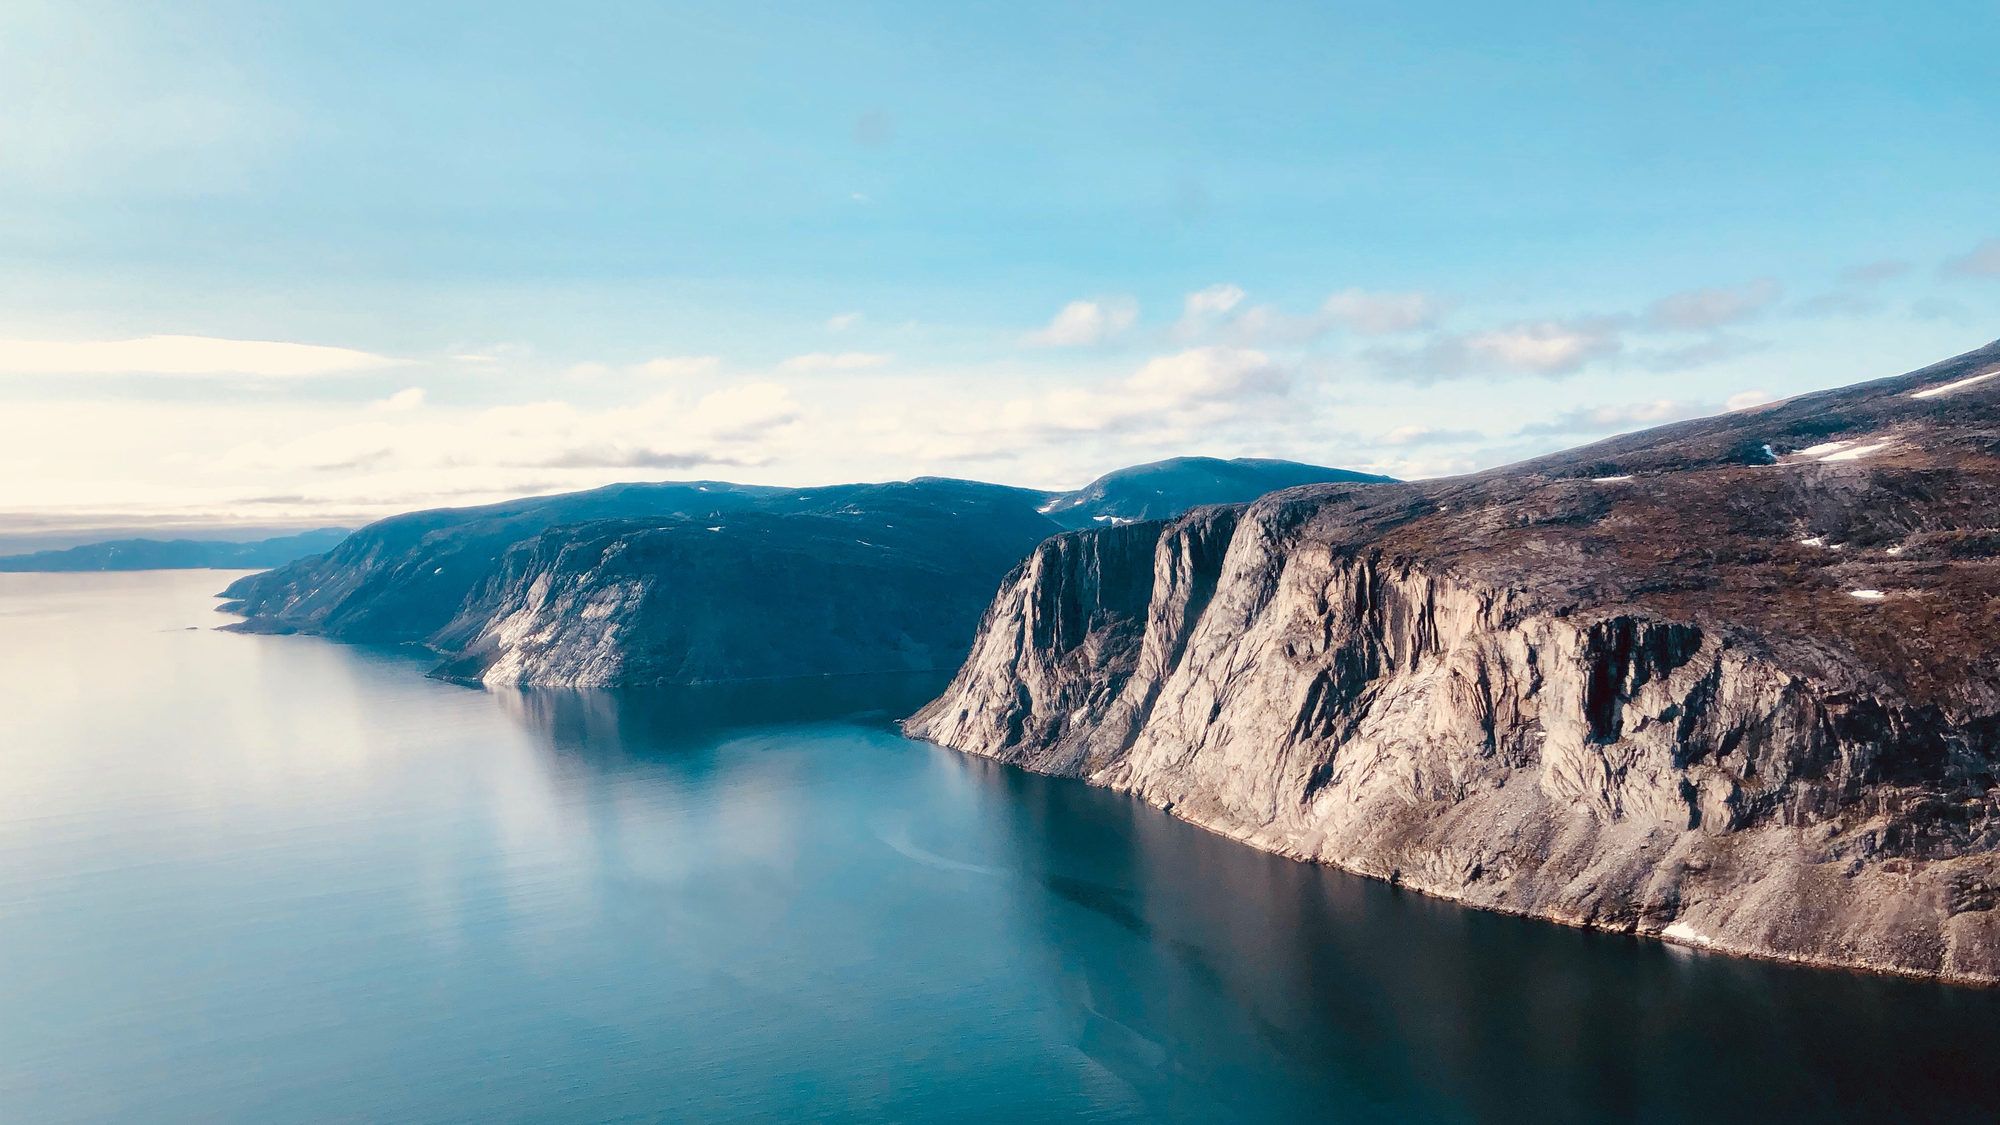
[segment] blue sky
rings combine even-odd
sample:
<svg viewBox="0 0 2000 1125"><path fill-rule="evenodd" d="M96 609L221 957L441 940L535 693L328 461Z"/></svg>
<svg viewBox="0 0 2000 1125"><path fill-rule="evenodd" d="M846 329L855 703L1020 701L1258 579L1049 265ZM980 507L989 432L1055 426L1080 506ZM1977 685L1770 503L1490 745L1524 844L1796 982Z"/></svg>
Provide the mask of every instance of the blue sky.
<svg viewBox="0 0 2000 1125"><path fill-rule="evenodd" d="M1672 417L1898 372L2000 335L2000 90L1989 61L2000 13L1991 3L1682 5L1100 4L234 5L10 4L0 11L0 511L68 517L338 519L623 479L702 477L800 483L941 473L1057 487L1125 463L1180 453L1276 455L1418 476L1465 471Z"/></svg>

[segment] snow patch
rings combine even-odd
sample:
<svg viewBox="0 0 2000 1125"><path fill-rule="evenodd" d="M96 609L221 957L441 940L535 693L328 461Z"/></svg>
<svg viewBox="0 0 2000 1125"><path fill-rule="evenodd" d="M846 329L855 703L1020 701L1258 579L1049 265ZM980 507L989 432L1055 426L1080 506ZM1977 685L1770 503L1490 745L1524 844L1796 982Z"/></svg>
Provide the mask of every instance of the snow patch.
<svg viewBox="0 0 2000 1125"><path fill-rule="evenodd" d="M1713 938L1684 921L1677 920L1661 930L1661 937L1697 945L1705 946L1713 944Z"/></svg>
<svg viewBox="0 0 2000 1125"><path fill-rule="evenodd" d="M1798 544L1811 547L1825 547L1826 543L1823 537L1817 536L1813 536L1797 540Z"/></svg>
<svg viewBox="0 0 2000 1125"><path fill-rule="evenodd" d="M1857 589L1848 592L1850 596L1859 600L1870 601L1880 601L1886 599L1886 594L1880 590L1868 589Z"/></svg>
<svg viewBox="0 0 2000 1125"><path fill-rule="evenodd" d="M1853 443L1848 440L1837 440L1814 445L1797 451L1798 456L1814 458L1820 458L1837 451Z"/></svg>
<svg viewBox="0 0 2000 1125"><path fill-rule="evenodd" d="M1591 478L1592 482L1597 483L1609 483L1629 481L1634 478L1628 474L1626 475L1617 475Z"/></svg>
<svg viewBox="0 0 2000 1125"><path fill-rule="evenodd" d="M1904 550L1904 546L1898 545L1887 549L1886 553L1892 556L1901 555Z"/></svg>
<svg viewBox="0 0 2000 1125"><path fill-rule="evenodd" d="M705 529L710 532L720 532L724 530L724 526L710 526Z"/></svg>
<svg viewBox="0 0 2000 1125"><path fill-rule="evenodd" d="M1951 393L1986 381L2000 375L2000 367L1987 372L1962 379L1946 384L1914 392L1909 397L1920 399L1926 399Z"/></svg>
<svg viewBox="0 0 2000 1125"><path fill-rule="evenodd" d="M1135 518L1122 517L1114 515L1099 515L1092 518L1098 522L1107 522L1114 526L1120 526L1137 522Z"/></svg>
<svg viewBox="0 0 2000 1125"><path fill-rule="evenodd" d="M1820 458L1821 462L1851 461L1858 459L1881 450L1891 445L1887 440L1866 445L1858 446L1829 454Z"/></svg>

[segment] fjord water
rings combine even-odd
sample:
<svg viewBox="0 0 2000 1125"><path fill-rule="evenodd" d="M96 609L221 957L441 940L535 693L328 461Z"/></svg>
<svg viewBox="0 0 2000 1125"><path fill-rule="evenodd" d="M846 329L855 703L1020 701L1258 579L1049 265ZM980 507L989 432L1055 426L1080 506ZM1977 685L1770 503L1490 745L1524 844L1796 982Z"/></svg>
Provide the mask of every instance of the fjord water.
<svg viewBox="0 0 2000 1125"><path fill-rule="evenodd" d="M929 678L624 694L479 692L424 679L422 658L295 637L220 635L210 596L231 574L0 575L0 1121L1298 1120L1987 1120L2000 1102L2000 993L1745 962L1462 909L1236 846L1118 795L1022 773L899 738L890 721L939 685Z"/></svg>

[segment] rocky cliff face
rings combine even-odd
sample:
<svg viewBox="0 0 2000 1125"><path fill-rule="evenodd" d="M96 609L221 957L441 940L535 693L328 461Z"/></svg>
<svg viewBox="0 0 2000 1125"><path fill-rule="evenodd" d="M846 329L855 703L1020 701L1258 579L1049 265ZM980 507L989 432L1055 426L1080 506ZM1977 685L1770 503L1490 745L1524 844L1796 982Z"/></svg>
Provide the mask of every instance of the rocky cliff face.
<svg viewBox="0 0 2000 1125"><path fill-rule="evenodd" d="M2000 344L1907 376L1632 436L1474 477L1401 485L1295 488L1242 508L1202 509L1174 521L1076 533L1045 543L1005 581L953 686L906 724L913 736L1132 792L1180 816L1268 850L1332 864L1472 905L1748 954L1982 982L2000 981Z"/></svg>

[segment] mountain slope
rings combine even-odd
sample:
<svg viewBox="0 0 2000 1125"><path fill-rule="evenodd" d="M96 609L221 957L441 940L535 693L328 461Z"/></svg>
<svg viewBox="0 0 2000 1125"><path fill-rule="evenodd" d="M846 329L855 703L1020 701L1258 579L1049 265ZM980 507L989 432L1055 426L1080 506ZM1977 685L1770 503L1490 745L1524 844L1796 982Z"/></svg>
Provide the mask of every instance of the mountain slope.
<svg viewBox="0 0 2000 1125"><path fill-rule="evenodd" d="M589 686L948 668L957 664L997 580L1036 543L1064 527L1043 511L1071 496L938 477L905 482L787 489L704 482L629 485L483 507L411 513L364 527L326 555L232 583L224 609L246 614L243 631L306 631L359 641L428 644L447 657L440 674L489 683ZM1271 480L1347 475L1339 471L1269 461L1248 472L1214 460L1215 474L1195 467L1178 475L1179 486L1251 499Z"/></svg>
<svg viewBox="0 0 2000 1125"><path fill-rule="evenodd" d="M318 554L333 548L349 534L345 528L325 528L296 534L245 542L136 538L91 543L68 548L0 556L0 572L91 572L166 569L243 569L280 566L306 556Z"/></svg>
<svg viewBox="0 0 2000 1125"><path fill-rule="evenodd" d="M1130 791L1187 819L1276 852L1327 862L1473 905L1758 955L1984 982L2000 974L2000 343L1912 374L1632 435L1475 476L1402 484L1300 488L1249 505L1050 539L1008 578L953 686L906 724L913 736Z"/></svg>

